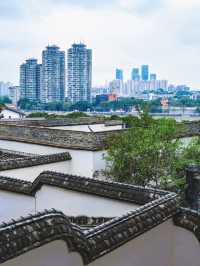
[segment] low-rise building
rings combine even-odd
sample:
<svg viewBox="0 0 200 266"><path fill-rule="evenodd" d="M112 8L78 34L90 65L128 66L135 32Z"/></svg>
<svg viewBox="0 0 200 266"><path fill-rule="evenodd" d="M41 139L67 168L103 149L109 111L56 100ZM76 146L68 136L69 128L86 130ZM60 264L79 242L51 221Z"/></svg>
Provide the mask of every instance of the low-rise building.
<svg viewBox="0 0 200 266"><path fill-rule="evenodd" d="M0 119L23 119L21 118L25 117L25 114L19 110L14 108L15 107L5 106L1 109L3 110L0 110Z"/></svg>

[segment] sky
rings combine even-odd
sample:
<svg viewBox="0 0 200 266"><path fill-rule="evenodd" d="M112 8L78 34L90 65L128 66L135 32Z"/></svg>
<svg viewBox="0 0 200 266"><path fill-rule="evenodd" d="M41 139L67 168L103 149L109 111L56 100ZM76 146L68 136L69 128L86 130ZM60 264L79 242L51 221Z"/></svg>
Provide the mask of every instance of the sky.
<svg viewBox="0 0 200 266"><path fill-rule="evenodd" d="M29 58L34 57L41 61L41 51L49 44L56 44L66 51L74 42L84 42L89 48L93 49L93 85L101 85L114 78L116 68L124 69L125 79L129 79L132 68L145 64L149 64L151 72L157 73L159 79L168 79L171 84L186 84L194 88L200 88L200 15L200 0L194 0L82 0L0 0L0 80L9 81L17 85L19 81L19 65Z"/></svg>

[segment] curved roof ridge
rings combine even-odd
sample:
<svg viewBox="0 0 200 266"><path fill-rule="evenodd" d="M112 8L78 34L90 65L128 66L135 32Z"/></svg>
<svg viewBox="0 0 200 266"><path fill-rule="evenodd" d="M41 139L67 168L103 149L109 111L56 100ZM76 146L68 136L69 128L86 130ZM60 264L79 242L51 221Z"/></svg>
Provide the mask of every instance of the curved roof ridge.
<svg viewBox="0 0 200 266"><path fill-rule="evenodd" d="M61 153L57 153L45 155L41 155L25 156L21 158L10 159L6 160L1 160L0 163L0 171L15 169L30 167L40 165L54 163L58 162L71 160L72 158L69 152L63 152Z"/></svg>
<svg viewBox="0 0 200 266"><path fill-rule="evenodd" d="M83 261L87 261L89 246L87 241L85 241L84 232L80 227L76 225L71 223L69 219L61 212L53 210L47 211L34 215L30 215L26 218L22 217L18 220L14 220L8 224L4 223L0 228L0 264L6 261L21 255L29 251L49 243L56 240L64 240L67 244L69 251L72 252L72 251L77 252L83 257Z"/></svg>
<svg viewBox="0 0 200 266"><path fill-rule="evenodd" d="M193 233L200 243L200 213L197 211L192 209L184 208L179 208L176 215L174 216L173 220L175 225L179 227L181 227Z"/></svg>
<svg viewBox="0 0 200 266"><path fill-rule="evenodd" d="M110 252L124 244L171 218L177 212L176 199L176 194L170 194L160 199L159 199L142 207L135 211L129 213L97 227L92 230L85 231L81 227L71 223L69 218L62 213L55 210L47 211L34 215L30 215L26 218L22 217L18 220L14 220L7 224L3 223L0 227L0 263L1 263L21 255L27 252L56 240L64 240L67 244L69 251L78 252L81 256L85 265Z"/></svg>
<svg viewBox="0 0 200 266"><path fill-rule="evenodd" d="M33 183L16 179L8 178L4 177L0 177L0 189L1 189L18 193L23 193L32 196L34 196L39 189L44 185L48 185L58 187L64 189L76 191L83 193L86 193L98 196L103 197L134 203L140 205L142 205L169 194L167 191L158 190L120 183L114 182L103 181L79 176L49 171L45 171L40 174L34 181Z"/></svg>

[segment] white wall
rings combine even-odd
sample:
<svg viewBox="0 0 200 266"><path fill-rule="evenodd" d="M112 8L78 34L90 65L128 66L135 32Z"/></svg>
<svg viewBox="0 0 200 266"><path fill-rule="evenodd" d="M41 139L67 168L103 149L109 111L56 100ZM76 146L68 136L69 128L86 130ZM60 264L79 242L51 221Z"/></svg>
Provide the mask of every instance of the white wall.
<svg viewBox="0 0 200 266"><path fill-rule="evenodd" d="M174 226L174 240L173 244L174 250L174 265L179 266L199 266L200 264L200 246L199 242L192 232L188 231L185 229L178 227Z"/></svg>
<svg viewBox="0 0 200 266"><path fill-rule="evenodd" d="M60 162L54 163L41 165L24 168L14 169L4 171L0 171L0 176L10 177L18 179L20 179L33 182L43 171L52 171L69 174L71 173L71 166L70 161L62 161L64 162Z"/></svg>
<svg viewBox="0 0 200 266"><path fill-rule="evenodd" d="M133 240L124 245L112 252L104 256L90 264L90 266L174 266L172 259L173 254L172 250L173 246L172 243L173 229L173 225L171 221L167 221L153 229Z"/></svg>
<svg viewBox="0 0 200 266"><path fill-rule="evenodd" d="M200 266L200 251L199 253L200 246L198 241L194 235L190 232L185 229L178 227L174 225L172 220L169 220L164 223L151 230L135 239L122 246L114 251L88 265L93 266L103 266L107 265L112 266L177 266Z"/></svg>
<svg viewBox="0 0 200 266"><path fill-rule="evenodd" d="M42 211L45 209L49 209L54 208L63 212L68 215L77 216L82 215L98 217L102 216L103 217L112 217L119 216L128 212L135 209L138 205L121 201L109 199L109 198L100 197L93 195L85 193L81 193L74 191L66 190L59 188L51 186L47 186L45 185L37 192L36 197L36 205L37 211Z"/></svg>
<svg viewBox="0 0 200 266"><path fill-rule="evenodd" d="M2 264L4 266L83 266L82 259L78 253L69 253L68 250L67 246L64 241L55 241L53 242L48 244L37 249L35 249L24 254L16 258Z"/></svg>
<svg viewBox="0 0 200 266"><path fill-rule="evenodd" d="M41 145L26 143L15 141L0 140L0 148L5 149L16 151L24 152L29 153L43 155L51 154L56 153L64 152L67 150L65 149L54 147L49 146Z"/></svg>
<svg viewBox="0 0 200 266"><path fill-rule="evenodd" d="M6 109L4 109L1 113L4 117L2 118L7 119L18 119L22 116L20 114Z"/></svg>
<svg viewBox="0 0 200 266"><path fill-rule="evenodd" d="M95 171L105 169L106 162L103 158L104 151L94 151L96 152L91 151L77 150L65 149L35 144L31 144L13 141L0 140L0 148L23 152L31 153L35 154L44 155L63 152L68 151L72 158L72 160L60 163L56 163L57 166L53 164L44 166L38 167L38 166L34 168L35 173L43 169L48 170L53 170L60 172L88 177L92 178ZM37 175L33 173L33 168L22 169L23 172L22 176L30 176L30 178ZM4 171L3 175L10 175L16 177L19 172L21 176L20 170L7 170L9 171ZM2 175L1 171L0 175ZM65 167L66 164L66 169Z"/></svg>
<svg viewBox="0 0 200 266"><path fill-rule="evenodd" d="M105 156L107 152L105 151L96 151L98 152L94 152L93 155L93 163L94 167L93 172L103 170L105 170L106 166L106 160L104 159L104 155Z"/></svg>
<svg viewBox="0 0 200 266"><path fill-rule="evenodd" d="M35 198L21 194L18 194L4 191L0 191L0 223L4 222L3 221L7 222L11 220L12 219L17 219L21 217L19 216L26 216L31 213L34 214L35 212Z"/></svg>
<svg viewBox="0 0 200 266"><path fill-rule="evenodd" d="M31 213L32 214L49 209L54 208L61 211L65 214L69 216L82 216L80 215L99 217L113 217L125 214L129 211L134 209L139 206L134 204L129 203L96 196L91 194L81 193L51 186L43 185L41 189L37 191L35 197L15 193L7 191L0 191L0 223L4 221L8 221L12 219L17 219L21 216L26 216Z"/></svg>

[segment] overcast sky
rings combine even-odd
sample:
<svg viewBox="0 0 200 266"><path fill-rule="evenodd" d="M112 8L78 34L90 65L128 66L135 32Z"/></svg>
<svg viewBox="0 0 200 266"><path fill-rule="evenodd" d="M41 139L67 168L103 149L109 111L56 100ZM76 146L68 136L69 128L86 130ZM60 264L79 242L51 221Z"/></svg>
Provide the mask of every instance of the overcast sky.
<svg viewBox="0 0 200 266"><path fill-rule="evenodd" d="M64 50L70 47L73 42L83 41L88 47L93 49L93 85L102 84L106 81L113 79L116 66L125 70L125 79L129 78L132 67L148 63L152 72L156 72L161 79L168 79L170 83L181 84L187 84L195 88L200 88L200 0L194 0L0 0L0 80L9 81L18 84L19 74L19 66L26 58L35 57L41 61L41 51L47 44L57 44Z"/></svg>

